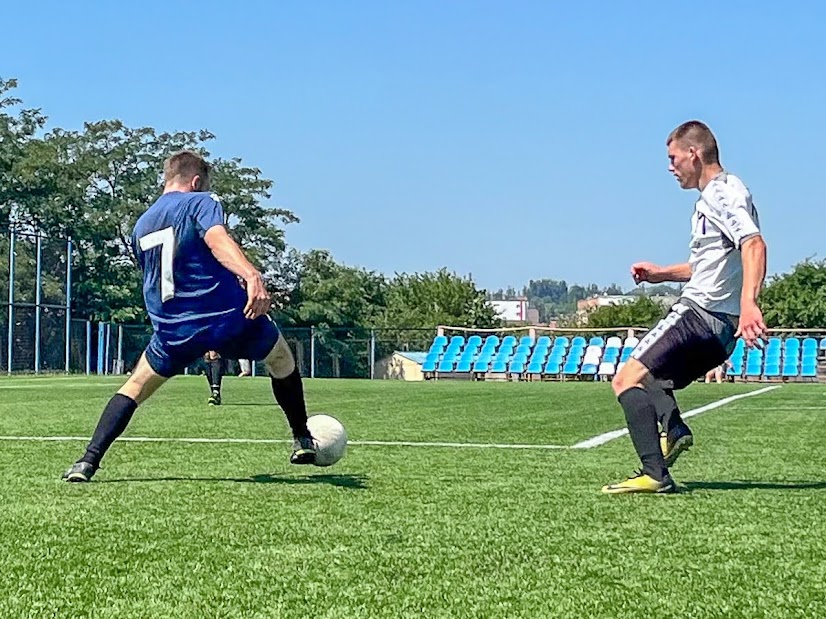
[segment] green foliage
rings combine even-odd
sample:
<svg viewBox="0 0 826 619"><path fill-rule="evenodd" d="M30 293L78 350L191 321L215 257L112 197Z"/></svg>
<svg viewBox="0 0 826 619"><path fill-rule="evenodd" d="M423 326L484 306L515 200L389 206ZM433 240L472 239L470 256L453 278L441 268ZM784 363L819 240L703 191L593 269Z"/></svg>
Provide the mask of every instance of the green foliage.
<svg viewBox="0 0 826 619"><path fill-rule="evenodd" d="M622 326L631 327L651 327L662 318L667 308L648 297L640 297L631 303L603 306L595 309L588 316L588 326L595 328L606 328Z"/></svg>
<svg viewBox="0 0 826 619"><path fill-rule="evenodd" d="M500 322L493 308L487 300L485 291L478 289L472 280L461 277L444 269L435 272L429 272L413 274L398 274L388 283L387 304L383 314L382 325L394 327L431 327L435 325L446 325L481 328L498 327Z"/></svg>
<svg viewBox="0 0 826 619"><path fill-rule="evenodd" d="M826 261L805 261L796 265L792 271L772 278L760 296L760 303L766 324L771 328L822 328L826 323Z"/></svg>

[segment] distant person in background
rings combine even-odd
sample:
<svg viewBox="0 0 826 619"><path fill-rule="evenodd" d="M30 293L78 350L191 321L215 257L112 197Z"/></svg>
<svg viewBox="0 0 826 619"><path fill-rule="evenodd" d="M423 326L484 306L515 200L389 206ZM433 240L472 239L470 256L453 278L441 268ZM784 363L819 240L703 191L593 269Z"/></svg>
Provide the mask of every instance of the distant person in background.
<svg viewBox="0 0 826 619"><path fill-rule="evenodd" d="M732 367L732 363L728 359L722 364L714 368L706 373L704 383L709 384L714 380L717 384L721 384L724 382L727 370Z"/></svg>
<svg viewBox="0 0 826 619"><path fill-rule="evenodd" d="M251 360L247 359L239 359L238 361L240 368L239 378L240 377L252 376L252 367Z"/></svg>
<svg viewBox="0 0 826 619"><path fill-rule="evenodd" d="M220 406L222 402L221 399L221 387L222 379L226 371L227 362L223 359L219 353L215 351L209 351L204 355L204 359L206 366L206 377L209 384L211 394L207 403L211 406Z"/></svg>

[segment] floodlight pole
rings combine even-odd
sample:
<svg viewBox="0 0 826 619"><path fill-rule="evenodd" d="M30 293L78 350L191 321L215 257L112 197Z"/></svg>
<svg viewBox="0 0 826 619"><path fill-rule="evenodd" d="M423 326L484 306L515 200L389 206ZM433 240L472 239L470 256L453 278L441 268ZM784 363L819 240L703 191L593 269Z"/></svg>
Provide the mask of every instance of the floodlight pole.
<svg viewBox="0 0 826 619"><path fill-rule="evenodd" d="M36 234L36 280L35 303L35 334L34 369L35 374L39 374L41 362L41 312L42 290L42 238L39 230Z"/></svg>
<svg viewBox="0 0 826 619"><path fill-rule="evenodd" d="M86 320L86 353L85 357L86 373L87 376L91 374L91 354L92 332L92 325L90 320Z"/></svg>
<svg viewBox="0 0 826 619"><path fill-rule="evenodd" d="M12 229L10 233L9 258L9 284L8 307L8 330L7 353L7 366L8 374L12 374L14 323L14 288L15 258L15 235Z"/></svg>
<svg viewBox="0 0 826 619"><path fill-rule="evenodd" d="M315 327L311 325L310 332L310 378L315 378Z"/></svg>
<svg viewBox="0 0 826 619"><path fill-rule="evenodd" d="M375 377L375 359L376 345L375 330L371 328L370 351L370 378L372 381Z"/></svg>
<svg viewBox="0 0 826 619"><path fill-rule="evenodd" d="M72 251L73 249L71 236L67 240L67 253L66 276L66 295L65 338L65 372L70 373L70 358L71 336L71 299L72 295L71 291L72 281L71 267L72 261Z"/></svg>

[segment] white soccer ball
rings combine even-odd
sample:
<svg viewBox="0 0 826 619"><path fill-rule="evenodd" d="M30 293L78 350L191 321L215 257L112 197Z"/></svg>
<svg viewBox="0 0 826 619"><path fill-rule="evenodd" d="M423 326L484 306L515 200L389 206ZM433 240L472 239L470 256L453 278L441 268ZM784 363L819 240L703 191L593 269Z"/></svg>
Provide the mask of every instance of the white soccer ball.
<svg viewBox="0 0 826 619"><path fill-rule="evenodd" d="M346 451L347 441L347 433L342 424L335 418L329 415L318 414L309 417L307 423L308 428L315 441L316 451L315 465L324 467L333 465L341 459Z"/></svg>

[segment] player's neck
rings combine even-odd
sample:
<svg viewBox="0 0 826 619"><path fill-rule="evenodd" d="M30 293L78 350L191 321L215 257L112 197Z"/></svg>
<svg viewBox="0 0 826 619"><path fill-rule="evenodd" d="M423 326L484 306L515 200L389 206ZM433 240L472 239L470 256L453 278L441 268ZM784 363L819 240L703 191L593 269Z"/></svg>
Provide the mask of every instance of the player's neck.
<svg viewBox="0 0 826 619"><path fill-rule="evenodd" d="M187 193L193 191L192 187L188 184L178 183L170 183L164 186L163 194L175 192Z"/></svg>
<svg viewBox="0 0 826 619"><path fill-rule="evenodd" d="M712 164L703 167L698 186L700 191L704 191L705 187L718 175L724 170L719 164Z"/></svg>

